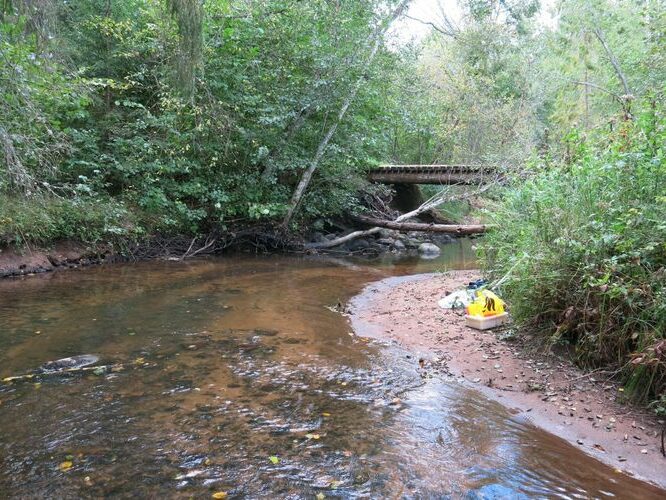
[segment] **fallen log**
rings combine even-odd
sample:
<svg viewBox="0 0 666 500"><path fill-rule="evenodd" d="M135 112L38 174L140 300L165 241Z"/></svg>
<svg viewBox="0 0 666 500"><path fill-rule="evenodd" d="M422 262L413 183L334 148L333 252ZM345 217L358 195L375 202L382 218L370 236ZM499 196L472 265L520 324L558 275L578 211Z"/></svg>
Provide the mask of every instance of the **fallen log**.
<svg viewBox="0 0 666 500"><path fill-rule="evenodd" d="M324 242L304 244L305 248L312 249L323 249L335 247L345 243L361 237L370 235L377 232L382 228L376 227L368 230L358 231L353 232L349 234L336 239Z"/></svg>
<svg viewBox="0 0 666 500"><path fill-rule="evenodd" d="M400 231L417 231L445 233L463 235L467 235L484 233L487 229L487 225L475 224L471 225L451 224L418 223L412 222L400 222L388 220L382 220L364 216L355 215L351 218L363 224L371 226L392 229Z"/></svg>

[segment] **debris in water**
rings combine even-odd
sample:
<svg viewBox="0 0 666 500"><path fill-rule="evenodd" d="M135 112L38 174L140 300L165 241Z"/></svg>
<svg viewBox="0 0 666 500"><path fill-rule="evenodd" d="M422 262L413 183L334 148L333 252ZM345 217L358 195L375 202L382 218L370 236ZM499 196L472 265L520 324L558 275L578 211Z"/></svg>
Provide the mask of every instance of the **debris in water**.
<svg viewBox="0 0 666 500"><path fill-rule="evenodd" d="M64 371L70 369L81 368L95 363L99 361L99 357L94 355L90 355L82 355L64 358L42 364L36 371L39 373L51 373Z"/></svg>

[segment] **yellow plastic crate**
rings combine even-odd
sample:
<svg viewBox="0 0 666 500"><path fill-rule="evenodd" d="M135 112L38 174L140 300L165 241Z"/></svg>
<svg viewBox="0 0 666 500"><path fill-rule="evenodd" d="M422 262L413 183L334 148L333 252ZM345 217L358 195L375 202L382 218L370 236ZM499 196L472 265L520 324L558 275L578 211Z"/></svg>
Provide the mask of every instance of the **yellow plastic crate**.
<svg viewBox="0 0 666 500"><path fill-rule="evenodd" d="M465 317L467 326L480 330L487 330L501 325L505 323L508 319L508 313L505 312L500 314L491 316L483 317L466 315Z"/></svg>

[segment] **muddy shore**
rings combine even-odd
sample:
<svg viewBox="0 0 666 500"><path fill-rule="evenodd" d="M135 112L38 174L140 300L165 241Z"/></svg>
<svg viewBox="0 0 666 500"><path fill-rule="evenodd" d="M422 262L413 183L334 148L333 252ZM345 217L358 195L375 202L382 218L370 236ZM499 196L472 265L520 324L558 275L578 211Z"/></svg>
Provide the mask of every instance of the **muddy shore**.
<svg viewBox="0 0 666 500"><path fill-rule="evenodd" d="M623 396L623 388L600 373L585 373L574 366L566 354L545 353L535 348L532 339L512 336L510 327L482 332L465 327L462 311L444 310L436 302L448 293L480 277L477 272L460 271L442 274L432 274L386 279L368 286L350 302L351 322L357 335L385 339L398 343L414 353L414 363L444 365L451 374L515 411L516 415L566 440L614 468L619 473L625 473L666 488L666 458L662 456L660 448L661 424L646 410L621 403Z"/></svg>
<svg viewBox="0 0 666 500"><path fill-rule="evenodd" d="M121 261L122 258L106 246L92 248L79 243L66 241L57 243L50 249L27 247L20 250L12 247L0 247L0 277L22 276L49 272L61 269L69 269L111 262Z"/></svg>

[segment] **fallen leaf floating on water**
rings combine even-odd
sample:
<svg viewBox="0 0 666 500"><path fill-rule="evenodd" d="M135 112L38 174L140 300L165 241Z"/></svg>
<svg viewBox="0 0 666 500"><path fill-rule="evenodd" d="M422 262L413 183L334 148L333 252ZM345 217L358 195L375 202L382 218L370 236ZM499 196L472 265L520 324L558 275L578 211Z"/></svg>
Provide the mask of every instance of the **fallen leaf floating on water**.
<svg viewBox="0 0 666 500"><path fill-rule="evenodd" d="M270 456L269 459L273 464L278 464L280 460L279 457L275 456Z"/></svg>
<svg viewBox="0 0 666 500"><path fill-rule="evenodd" d="M321 500L325 499L325 494L320 492L320 493L317 494L316 497L317 500Z"/></svg>
<svg viewBox="0 0 666 500"><path fill-rule="evenodd" d="M228 495L227 493L223 491L221 491L213 493L212 498L215 499L224 499L228 497Z"/></svg>
<svg viewBox="0 0 666 500"><path fill-rule="evenodd" d="M320 435L318 434L311 434L309 433L304 436L308 439L312 439L316 440L320 439Z"/></svg>
<svg viewBox="0 0 666 500"><path fill-rule="evenodd" d="M69 471L73 466L73 462L71 461L64 461L59 464L58 467L60 471L65 472Z"/></svg>

